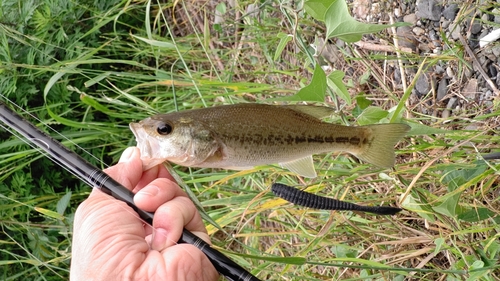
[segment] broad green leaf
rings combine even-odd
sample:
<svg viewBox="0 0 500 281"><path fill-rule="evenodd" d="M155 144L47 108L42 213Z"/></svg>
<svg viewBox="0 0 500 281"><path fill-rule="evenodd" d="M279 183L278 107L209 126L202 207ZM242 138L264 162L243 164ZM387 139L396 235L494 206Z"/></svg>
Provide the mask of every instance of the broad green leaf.
<svg viewBox="0 0 500 281"><path fill-rule="evenodd" d="M456 217L459 212L461 211L456 209L460 206L458 206L458 202L460 198L460 194L456 195L448 198L438 206L433 208L436 212L437 212L450 217Z"/></svg>
<svg viewBox="0 0 500 281"><path fill-rule="evenodd" d="M350 105L352 102L351 98L344 83L342 79L344 78L345 74L344 72L337 70L329 74L327 78L327 84L334 90L336 94L348 104Z"/></svg>
<svg viewBox="0 0 500 281"><path fill-rule="evenodd" d="M445 239L441 237L439 238L438 238L434 240L434 244L436 245L434 252L435 256L436 255L440 252L443 245L447 245L445 243Z"/></svg>
<svg viewBox="0 0 500 281"><path fill-rule="evenodd" d="M363 34L373 33L381 31L392 26L399 26L408 25L408 23L396 23L392 25L372 24L368 24L356 21L349 13L345 0L333 0L325 14L325 22L327 30L326 39L336 37L341 39L346 42L355 42L360 40Z"/></svg>
<svg viewBox="0 0 500 281"><path fill-rule="evenodd" d="M366 98L363 94L360 94L356 96L356 102L359 107L363 110L365 109L373 103L372 101Z"/></svg>
<svg viewBox="0 0 500 281"><path fill-rule="evenodd" d="M436 221L433 210L427 201L425 195L421 194L413 189L412 193L405 197L404 201L400 203L403 208L416 213L423 218L428 220L432 222ZM429 192L424 190L423 190L423 192Z"/></svg>
<svg viewBox="0 0 500 281"><path fill-rule="evenodd" d="M458 215L458 219L469 222L476 222L490 218L495 216L495 213L486 208L477 208L466 211Z"/></svg>
<svg viewBox="0 0 500 281"><path fill-rule="evenodd" d="M483 269L485 270L479 270L484 268L484 262L480 260L476 260L470 267L469 270L471 270L471 271L468 278L465 280L468 281L484 280L480 278L482 277L489 273L489 270ZM492 279L485 279L488 280L494 280Z"/></svg>
<svg viewBox="0 0 500 281"><path fill-rule="evenodd" d="M224 15L226 13L227 9L226 4L223 2L220 3L216 5L216 10L222 15Z"/></svg>
<svg viewBox="0 0 500 281"><path fill-rule="evenodd" d="M405 120L407 124L411 127L411 130L406 134L409 136L422 135L439 134L452 133L453 131L430 127L426 125L422 124L409 120Z"/></svg>
<svg viewBox="0 0 500 281"><path fill-rule="evenodd" d="M371 106L362 111L364 112L362 112L358 117L357 122L359 125L367 125L377 123L382 119L386 117L387 117L388 113L387 111L382 109L378 107Z"/></svg>
<svg viewBox="0 0 500 281"><path fill-rule="evenodd" d="M360 85L364 85L364 84L368 83L369 80L371 76L371 71L367 71L361 75L359 79L359 83Z"/></svg>
<svg viewBox="0 0 500 281"><path fill-rule="evenodd" d="M320 65L317 63L314 72L311 83L300 90L295 95L291 96L273 99L271 100L292 101L311 101L324 102L327 83L326 75Z"/></svg>
<svg viewBox="0 0 500 281"><path fill-rule="evenodd" d="M333 1L331 0L311 0L305 2L304 7L307 13L315 19L321 21L325 22L325 16L326 12L328 9L328 7L332 5Z"/></svg>

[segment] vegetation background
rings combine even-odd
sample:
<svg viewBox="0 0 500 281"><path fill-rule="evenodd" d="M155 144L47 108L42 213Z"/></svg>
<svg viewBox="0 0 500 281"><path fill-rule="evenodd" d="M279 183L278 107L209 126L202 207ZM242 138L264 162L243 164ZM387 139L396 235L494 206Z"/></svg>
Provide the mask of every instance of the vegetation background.
<svg viewBox="0 0 500 281"><path fill-rule="evenodd" d="M485 161L480 155L498 147L499 108L498 99L448 117L438 117L419 112L409 102L415 81L424 70L438 64L453 65L464 71L472 67L464 47L457 41L442 53L431 56L405 52L367 51L352 43L362 38L383 38L391 48L396 37L388 26L358 26L349 15L344 1L336 0L336 9L328 9L330 1L309 1L309 7L301 1L131 1L1 0L0 5L0 93L38 118L29 120L102 169L116 162L122 151L135 143L127 124L153 114L229 103L303 101L327 104L339 112L328 121L348 125L360 125L381 122L408 122L413 128L408 137L398 145L396 168L383 171L342 153L314 156L319 176L314 179L302 179L273 165L242 172L174 167L208 215L217 225L206 223L215 246L262 280L500 280L499 161ZM88 196L91 189L17 138L4 129L0 133L0 252L1 280L68 280L73 215L77 205ZM348 212L319 211L294 206L274 197L269 191L273 181L296 186L321 195L368 205L396 205L406 209L400 214L388 217ZM389 69L414 69L404 84L392 83ZM469 2L462 5L461 10L497 7L495 1ZM420 98L422 103L434 100L432 91ZM471 14L461 12L457 22L470 20ZM337 56L334 66L327 58ZM473 123L475 130L464 130Z"/></svg>

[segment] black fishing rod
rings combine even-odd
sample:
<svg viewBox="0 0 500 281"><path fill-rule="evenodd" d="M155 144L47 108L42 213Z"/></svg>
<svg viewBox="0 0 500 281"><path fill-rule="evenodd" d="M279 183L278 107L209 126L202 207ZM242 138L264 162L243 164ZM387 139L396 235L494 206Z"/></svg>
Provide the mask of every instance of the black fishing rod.
<svg viewBox="0 0 500 281"><path fill-rule="evenodd" d="M138 213L141 218L151 225L153 221L154 213L144 211L138 208L133 202L133 193L99 169L88 162L77 154L71 151L60 143L40 130L16 113L7 107L4 103L0 101L0 120L28 140L30 145L41 149L46 152L51 160L71 172L90 186L95 187L117 199L126 203ZM218 272L229 280L234 281L261 281L220 252L214 249L207 243L189 231L184 229L181 237L178 243L185 243L192 244L204 253L214 266Z"/></svg>

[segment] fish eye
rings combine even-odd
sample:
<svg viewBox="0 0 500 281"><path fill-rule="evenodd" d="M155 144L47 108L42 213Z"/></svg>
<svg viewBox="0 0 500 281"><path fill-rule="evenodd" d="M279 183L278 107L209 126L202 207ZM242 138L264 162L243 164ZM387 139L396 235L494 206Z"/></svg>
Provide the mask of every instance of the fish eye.
<svg viewBox="0 0 500 281"><path fill-rule="evenodd" d="M167 135L171 133L173 129L171 125L166 123L161 123L163 124L158 125L157 129L156 129L158 134L163 135Z"/></svg>

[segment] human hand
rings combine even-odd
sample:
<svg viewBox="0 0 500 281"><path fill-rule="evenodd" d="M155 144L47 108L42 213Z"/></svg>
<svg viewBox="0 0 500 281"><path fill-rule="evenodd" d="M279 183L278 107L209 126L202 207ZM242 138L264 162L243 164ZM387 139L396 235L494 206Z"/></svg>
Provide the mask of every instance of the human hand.
<svg viewBox="0 0 500 281"><path fill-rule="evenodd" d="M218 279L218 273L205 255L192 244L177 244L184 227L208 243L210 240L200 216L193 203L174 181L165 168L160 165L146 171L142 170L139 149L132 147L126 149L120 159L119 163L105 170L108 175L135 193L134 202L140 209L155 213L153 222L154 230L140 220L137 213L127 205L98 190L94 189L88 198L80 205L75 213L70 277L72 281L83 280L200 280L209 281Z"/></svg>

